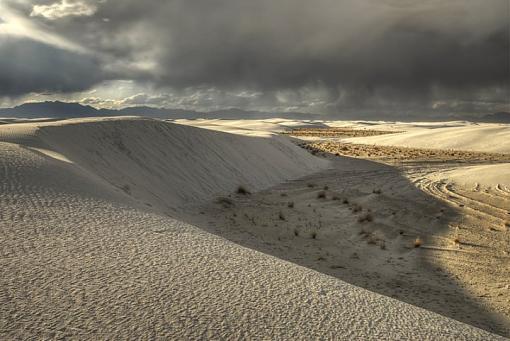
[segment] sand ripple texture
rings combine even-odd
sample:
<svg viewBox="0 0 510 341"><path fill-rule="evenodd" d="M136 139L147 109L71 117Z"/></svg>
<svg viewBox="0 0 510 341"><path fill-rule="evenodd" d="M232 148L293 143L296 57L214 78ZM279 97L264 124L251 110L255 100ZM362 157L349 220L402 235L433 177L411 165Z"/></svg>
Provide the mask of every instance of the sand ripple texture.
<svg viewBox="0 0 510 341"><path fill-rule="evenodd" d="M481 330L404 303L367 291L319 273L234 244L170 217L162 210L146 206L131 194L117 187L115 175L108 176L92 168L86 153L75 155L71 151L77 149L80 122L74 122L70 132L54 132L54 139L60 133L69 135L69 144L56 149L57 140L40 140L40 130L31 138L0 142L0 338L5 340L22 339L277 339L425 339L478 340L503 339ZM142 135L145 125L126 119L112 131L125 135L124 125ZM104 160L115 159L120 146L116 146ZM84 140L91 143L83 146L93 153L96 146L92 140ZM133 141L150 140L155 136L149 134ZM110 122L110 127L97 128L103 133L116 124ZM221 157L232 158L232 153L226 152ZM66 158L53 157L49 150ZM193 129L185 132L191 134L201 134ZM163 156L145 155L148 159Z"/></svg>

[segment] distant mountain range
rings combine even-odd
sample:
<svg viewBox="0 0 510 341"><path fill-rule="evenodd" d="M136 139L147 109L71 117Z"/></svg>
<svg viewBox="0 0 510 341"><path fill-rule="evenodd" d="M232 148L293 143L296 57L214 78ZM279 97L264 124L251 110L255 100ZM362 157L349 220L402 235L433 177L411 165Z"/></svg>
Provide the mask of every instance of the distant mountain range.
<svg viewBox="0 0 510 341"><path fill-rule="evenodd" d="M143 106L129 107L121 109L97 109L91 106L77 103L69 103L57 101L48 101L44 102L27 103L11 108L0 108L0 117L31 118L54 118L58 119L88 117L115 116L143 116L152 118L169 119L195 119L199 118L214 119L260 119L277 118L300 119L304 120L309 119L318 119L317 115L295 112L272 112L250 111L236 108L207 112L201 112L189 110L178 109L158 108ZM464 119L479 122L502 123L510 123L510 112L498 112L479 117L464 118L460 116L455 118L460 120ZM351 115L342 119L354 120L358 119L367 120L379 120L385 118L374 115L372 117L360 115ZM320 118L328 120L341 119L341 118L329 116L321 116ZM406 120L402 117L384 117L388 120ZM429 118L433 121L439 121L441 117ZM416 116L412 119L419 119ZM447 119L454 119L451 116Z"/></svg>
<svg viewBox="0 0 510 341"><path fill-rule="evenodd" d="M47 101L45 102L27 103L11 108L6 108L0 109L0 117L33 118L59 118L63 119L68 118L91 117L112 116L141 116L164 119L175 119L184 118L188 119L205 118L242 119L262 119L278 117L281 118L306 119L313 119L317 117L311 114L299 113L283 113L250 111L234 108L223 110L207 112L200 112L189 110L147 107L145 106L129 107L121 109L97 109L91 106L77 103L69 103L57 101Z"/></svg>

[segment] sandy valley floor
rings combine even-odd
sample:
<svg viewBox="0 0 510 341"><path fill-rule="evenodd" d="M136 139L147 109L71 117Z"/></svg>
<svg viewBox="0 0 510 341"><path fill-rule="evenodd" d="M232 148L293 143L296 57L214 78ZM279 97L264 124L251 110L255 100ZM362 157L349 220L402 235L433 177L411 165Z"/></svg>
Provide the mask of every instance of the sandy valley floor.
<svg viewBox="0 0 510 341"><path fill-rule="evenodd" d="M470 324L505 335L510 335L510 223L510 192L499 189L473 189L454 186L445 182L429 180L432 175L459 165L454 163L411 162L396 166L358 159L341 159L334 162L331 169L251 195L232 195L227 202L223 200L198 208L189 219L196 225L241 244L314 269L376 292L416 305ZM422 241L421 247L415 247L416 238Z"/></svg>

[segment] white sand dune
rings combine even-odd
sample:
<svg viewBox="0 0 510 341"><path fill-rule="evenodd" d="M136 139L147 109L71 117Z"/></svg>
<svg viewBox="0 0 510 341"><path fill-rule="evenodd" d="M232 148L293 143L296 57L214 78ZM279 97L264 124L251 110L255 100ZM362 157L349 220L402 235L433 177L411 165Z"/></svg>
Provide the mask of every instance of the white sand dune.
<svg viewBox="0 0 510 341"><path fill-rule="evenodd" d="M503 164L460 167L450 171L443 172L439 177L444 179L448 179L453 182L462 185L466 185L470 186L475 185L479 185L485 187L498 187L505 188L508 193L510 193L510 164Z"/></svg>
<svg viewBox="0 0 510 341"><path fill-rule="evenodd" d="M468 124L455 126L431 128L431 127L424 128L415 126L410 129L403 126L393 127L396 128L403 128L407 132L401 133L375 136L345 139L345 141L355 143L399 146L417 148L447 149L473 151L503 153L510 153L510 125L502 124Z"/></svg>
<svg viewBox="0 0 510 341"><path fill-rule="evenodd" d="M346 339L495 340L503 338L428 311L359 288L319 273L240 246L169 217L168 211L190 202L210 199L216 195L234 190L239 183L257 189L329 166L282 139L243 137L156 121L133 118L69 120L60 122L0 126L0 273L0 339L156 339L160 338L183 339Z"/></svg>
<svg viewBox="0 0 510 341"><path fill-rule="evenodd" d="M53 151L52 156L58 153L94 174L99 176L116 187L124 190L136 198L145 198L152 202L166 204L166 208L174 209L180 205L206 200L218 195L233 192L237 186L242 185L251 190L258 190L289 179L296 178L327 167L327 161L318 159L281 137L273 137L269 139L245 137L146 119L129 118L95 119L90 120L74 119L45 124L30 124L6 125L2 127L4 141L20 142L43 151L47 149Z"/></svg>
<svg viewBox="0 0 510 341"><path fill-rule="evenodd" d="M325 128L329 127L322 121L304 120L296 120L273 118L275 119L255 120L234 120L212 119L207 119L189 120L183 119L175 120L175 122L180 124L199 127L236 134L256 136L268 136L285 131L290 129L310 127L321 128Z"/></svg>

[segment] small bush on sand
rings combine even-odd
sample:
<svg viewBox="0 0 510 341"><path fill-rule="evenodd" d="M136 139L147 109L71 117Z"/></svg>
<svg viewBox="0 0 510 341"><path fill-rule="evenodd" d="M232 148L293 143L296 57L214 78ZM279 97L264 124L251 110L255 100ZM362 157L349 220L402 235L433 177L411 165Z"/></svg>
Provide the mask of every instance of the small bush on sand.
<svg viewBox="0 0 510 341"><path fill-rule="evenodd" d="M294 208L294 202L288 202L287 206L289 207L287 208Z"/></svg>
<svg viewBox="0 0 510 341"><path fill-rule="evenodd" d="M243 186L238 186L237 190L236 191L237 194L246 195L250 194L250 192Z"/></svg>
<svg viewBox="0 0 510 341"><path fill-rule="evenodd" d="M414 244L413 244L415 248L418 248L422 246L423 242L421 238L419 237L418 237L414 240Z"/></svg>
<svg viewBox="0 0 510 341"><path fill-rule="evenodd" d="M288 196L287 193L281 193L280 196L283 197L287 197Z"/></svg>
<svg viewBox="0 0 510 341"><path fill-rule="evenodd" d="M315 187L315 184L311 183L309 183L308 182L307 187L311 188Z"/></svg>
<svg viewBox="0 0 510 341"><path fill-rule="evenodd" d="M323 188L324 191L325 189L325 191L329 189L329 186L325 185Z"/></svg>
<svg viewBox="0 0 510 341"><path fill-rule="evenodd" d="M381 189L374 189L372 192L375 194L381 194L382 193Z"/></svg>
<svg viewBox="0 0 510 341"><path fill-rule="evenodd" d="M335 201L341 200L340 199L340 197L336 195L333 195L331 199Z"/></svg>
<svg viewBox="0 0 510 341"><path fill-rule="evenodd" d="M286 220L284 215L282 211L280 211L279 214L279 218L280 220L285 221Z"/></svg>
<svg viewBox="0 0 510 341"><path fill-rule="evenodd" d="M325 199L326 197L326 193L325 191L321 191L317 193L317 198L320 199Z"/></svg>
<svg viewBox="0 0 510 341"><path fill-rule="evenodd" d="M294 234L296 237L299 236L299 231L296 229L294 229Z"/></svg>
<svg viewBox="0 0 510 341"><path fill-rule="evenodd" d="M317 233L316 232L312 232L311 234L311 238L313 239L317 239Z"/></svg>
<svg viewBox="0 0 510 341"><path fill-rule="evenodd" d="M342 203L345 204L349 204L349 200L345 198L346 199L343 199Z"/></svg>

